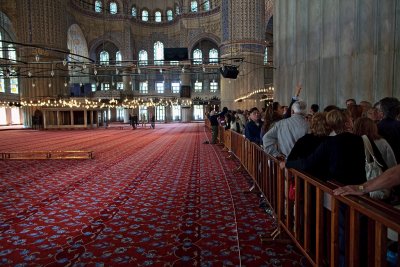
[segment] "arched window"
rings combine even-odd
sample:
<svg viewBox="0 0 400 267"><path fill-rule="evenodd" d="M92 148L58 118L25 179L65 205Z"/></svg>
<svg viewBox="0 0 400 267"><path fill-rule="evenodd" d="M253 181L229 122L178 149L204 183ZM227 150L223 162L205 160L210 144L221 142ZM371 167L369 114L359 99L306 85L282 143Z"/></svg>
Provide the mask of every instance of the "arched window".
<svg viewBox="0 0 400 267"><path fill-rule="evenodd" d="M209 11L210 9L210 4L209 0L204 0L203 4L204 10L205 11Z"/></svg>
<svg viewBox="0 0 400 267"><path fill-rule="evenodd" d="M13 94L18 94L19 90L18 92L18 78L11 78L10 81L10 92Z"/></svg>
<svg viewBox="0 0 400 267"><path fill-rule="evenodd" d="M210 49L209 54L209 63L218 63L218 52L217 50L213 48L214 49Z"/></svg>
<svg viewBox="0 0 400 267"><path fill-rule="evenodd" d="M193 53L193 63L196 64L201 64L202 62L202 51L199 49L195 49Z"/></svg>
<svg viewBox="0 0 400 267"><path fill-rule="evenodd" d="M117 51L115 56L116 58L116 63L117 65L121 65L122 57L121 52L119 51Z"/></svg>
<svg viewBox="0 0 400 267"><path fill-rule="evenodd" d="M3 54L2 41L2 35L0 31L0 58L3 58Z"/></svg>
<svg viewBox="0 0 400 267"><path fill-rule="evenodd" d="M135 6L133 6L131 10L131 14L133 18L134 16L136 19L137 15L137 10Z"/></svg>
<svg viewBox="0 0 400 267"><path fill-rule="evenodd" d="M16 62L15 61L17 60L16 51L13 45L11 44L9 44L8 47L8 56L9 60Z"/></svg>
<svg viewBox="0 0 400 267"><path fill-rule="evenodd" d="M158 41L154 43L154 64L157 65L163 65L164 63L164 46L162 42Z"/></svg>
<svg viewBox="0 0 400 267"><path fill-rule="evenodd" d="M162 21L161 12L160 11L156 11L155 14L155 22L161 22Z"/></svg>
<svg viewBox="0 0 400 267"><path fill-rule="evenodd" d="M167 10L166 15L167 13L167 19L168 21L172 21L173 19L173 11L171 10Z"/></svg>
<svg viewBox="0 0 400 267"><path fill-rule="evenodd" d="M268 64L268 47L265 48L264 60L264 64Z"/></svg>
<svg viewBox="0 0 400 267"><path fill-rule="evenodd" d="M97 13L101 13L102 11L102 2L100 1L95 1L95 12Z"/></svg>
<svg viewBox="0 0 400 267"><path fill-rule="evenodd" d="M100 64L103 65L109 65L109 54L108 52L103 50L102 52L101 50L100 57Z"/></svg>
<svg viewBox="0 0 400 267"><path fill-rule="evenodd" d="M142 10L142 21L148 21L149 17L148 15L148 11L146 10Z"/></svg>
<svg viewBox="0 0 400 267"><path fill-rule="evenodd" d="M117 14L118 11L117 4L116 2L110 2L110 6L109 4L110 10L110 14Z"/></svg>
<svg viewBox="0 0 400 267"><path fill-rule="evenodd" d="M143 50L139 51L139 65L147 65L148 63L148 56L147 51Z"/></svg>
<svg viewBox="0 0 400 267"><path fill-rule="evenodd" d="M0 92L5 92L5 85L3 75L3 73L0 69Z"/></svg>
<svg viewBox="0 0 400 267"><path fill-rule="evenodd" d="M197 12L198 10L198 5L197 1L191 1L191 12Z"/></svg>

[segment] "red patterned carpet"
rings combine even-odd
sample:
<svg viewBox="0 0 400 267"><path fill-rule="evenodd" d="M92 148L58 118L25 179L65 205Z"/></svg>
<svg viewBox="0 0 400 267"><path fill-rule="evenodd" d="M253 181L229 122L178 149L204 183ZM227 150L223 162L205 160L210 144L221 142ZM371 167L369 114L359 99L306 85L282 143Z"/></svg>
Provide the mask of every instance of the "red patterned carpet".
<svg viewBox="0 0 400 267"><path fill-rule="evenodd" d="M296 266L308 264L293 246L277 242L262 244L258 235L273 232L274 220L259 207L259 200L256 194L246 194L250 179L246 174L232 172L238 165L238 161L225 159L227 155L219 146L202 144L209 136L202 123L187 124L168 124L156 125L156 130L146 129L128 130L112 129L57 131L16 130L0 132L0 151L55 150L93 150L95 159L89 160L0 160L0 265L9 266Z"/></svg>

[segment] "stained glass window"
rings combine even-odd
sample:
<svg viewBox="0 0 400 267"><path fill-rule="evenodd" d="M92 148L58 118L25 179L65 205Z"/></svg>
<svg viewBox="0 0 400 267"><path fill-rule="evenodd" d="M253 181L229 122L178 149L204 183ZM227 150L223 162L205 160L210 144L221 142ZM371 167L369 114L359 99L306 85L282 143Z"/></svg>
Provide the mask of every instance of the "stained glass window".
<svg viewBox="0 0 400 267"><path fill-rule="evenodd" d="M122 52L118 51L116 53L116 63L117 65L121 65L122 57L121 53Z"/></svg>
<svg viewBox="0 0 400 267"><path fill-rule="evenodd" d="M210 9L210 4L209 0L204 0L203 5L205 11L209 11Z"/></svg>
<svg viewBox="0 0 400 267"><path fill-rule="evenodd" d="M167 10L167 19L168 21L172 21L173 19L173 11L171 10Z"/></svg>
<svg viewBox="0 0 400 267"><path fill-rule="evenodd" d="M148 11L147 10L143 10L142 13L142 21L148 21L149 17L148 15Z"/></svg>
<svg viewBox="0 0 400 267"><path fill-rule="evenodd" d="M139 65L147 65L148 63L148 56L147 51L143 50L142 49L139 53Z"/></svg>
<svg viewBox="0 0 400 267"><path fill-rule="evenodd" d="M193 63L196 64L201 64L202 62L202 51L199 49L195 49L193 53Z"/></svg>
<svg viewBox="0 0 400 267"><path fill-rule="evenodd" d="M191 1L191 12L197 12L198 10L198 5L197 1Z"/></svg>
<svg viewBox="0 0 400 267"><path fill-rule="evenodd" d="M101 13L102 11L102 2L100 1L95 1L95 12L97 13Z"/></svg>
<svg viewBox="0 0 400 267"><path fill-rule="evenodd" d="M101 50L100 57L100 64L103 65L108 65L109 63L109 54L108 52L103 50L102 52Z"/></svg>
<svg viewBox="0 0 400 267"><path fill-rule="evenodd" d="M136 19L137 15L137 11L136 7L132 7L131 12L132 17L135 17Z"/></svg>
<svg viewBox="0 0 400 267"><path fill-rule="evenodd" d="M209 63L218 63L218 52L217 50L213 48L213 50L212 48L209 52Z"/></svg>
<svg viewBox="0 0 400 267"><path fill-rule="evenodd" d="M162 21L161 12L160 11L156 11L155 14L155 22L161 22Z"/></svg>
<svg viewBox="0 0 400 267"><path fill-rule="evenodd" d="M118 10L117 5L115 2L111 2L110 5L110 14L117 14Z"/></svg>
<svg viewBox="0 0 400 267"><path fill-rule="evenodd" d="M163 65L164 57L164 46L162 42L158 41L154 44L154 64L157 65Z"/></svg>

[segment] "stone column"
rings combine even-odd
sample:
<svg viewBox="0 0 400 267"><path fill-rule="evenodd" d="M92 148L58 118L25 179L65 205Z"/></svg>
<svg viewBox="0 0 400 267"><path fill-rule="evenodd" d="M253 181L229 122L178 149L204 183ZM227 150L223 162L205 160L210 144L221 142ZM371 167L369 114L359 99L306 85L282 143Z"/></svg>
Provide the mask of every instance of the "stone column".
<svg viewBox="0 0 400 267"><path fill-rule="evenodd" d="M51 98L55 98L59 96L67 96L69 95L64 86L63 70L67 68L61 63L67 55L67 17L65 13L67 9L67 5L68 1L62 0L43 0L39 1L23 0L16 0L17 13L22 14L18 23L18 41L27 45L24 49L20 49L19 55L24 61L29 62L28 67L32 69L31 74L31 78L20 79L21 97L21 101ZM25 108L24 113L25 117L32 117L34 109ZM40 72L35 70L41 68L47 69ZM31 123L30 119L24 123Z"/></svg>
<svg viewBox="0 0 400 267"><path fill-rule="evenodd" d="M221 56L223 65L233 65L238 66L239 72L237 79L229 79L221 77L221 106L233 109L240 107L240 104L233 102L236 98L264 87L264 71L262 67L265 47L265 1L255 0L244 1L240 0L222 0L221 24L222 34ZM250 108L249 105L244 108Z"/></svg>
<svg viewBox="0 0 400 267"><path fill-rule="evenodd" d="M182 108L181 110L182 116L182 120L180 121L185 122L191 122L192 120L192 109L190 108Z"/></svg>

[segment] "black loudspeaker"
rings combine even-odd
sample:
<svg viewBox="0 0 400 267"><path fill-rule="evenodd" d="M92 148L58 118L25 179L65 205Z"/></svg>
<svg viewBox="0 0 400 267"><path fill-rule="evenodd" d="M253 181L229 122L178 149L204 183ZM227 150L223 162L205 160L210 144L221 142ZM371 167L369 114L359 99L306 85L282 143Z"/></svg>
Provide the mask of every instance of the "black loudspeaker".
<svg viewBox="0 0 400 267"><path fill-rule="evenodd" d="M167 61L179 61L188 60L188 49L186 48L164 48L164 60Z"/></svg>
<svg viewBox="0 0 400 267"><path fill-rule="evenodd" d="M239 69L238 71L237 66L223 66L225 67L221 67L220 70L221 75L225 78L236 79L239 73Z"/></svg>
<svg viewBox="0 0 400 267"><path fill-rule="evenodd" d="M185 85L181 85L180 96L182 98L191 98L191 86Z"/></svg>

